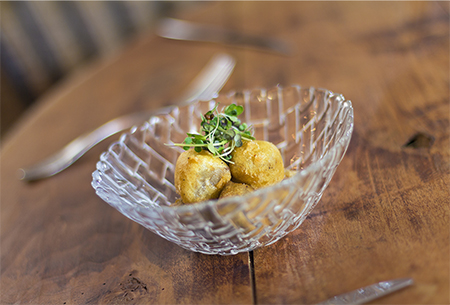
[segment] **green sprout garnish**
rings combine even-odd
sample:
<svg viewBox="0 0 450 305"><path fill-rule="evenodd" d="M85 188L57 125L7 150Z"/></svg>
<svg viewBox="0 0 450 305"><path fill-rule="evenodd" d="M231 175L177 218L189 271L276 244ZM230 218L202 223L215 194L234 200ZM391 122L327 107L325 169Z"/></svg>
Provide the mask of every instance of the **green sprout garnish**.
<svg viewBox="0 0 450 305"><path fill-rule="evenodd" d="M177 143L172 145L177 146L181 146L185 151L193 147L198 153L203 150L207 150L224 161L229 163L233 163L231 154L234 149L243 145L243 141L250 141L255 139L251 133L251 126L241 122L237 117L244 112L244 107L233 104L226 106L222 114L217 110L218 104L216 103L215 107L211 110L202 115L201 130L202 134L188 133L183 143Z"/></svg>

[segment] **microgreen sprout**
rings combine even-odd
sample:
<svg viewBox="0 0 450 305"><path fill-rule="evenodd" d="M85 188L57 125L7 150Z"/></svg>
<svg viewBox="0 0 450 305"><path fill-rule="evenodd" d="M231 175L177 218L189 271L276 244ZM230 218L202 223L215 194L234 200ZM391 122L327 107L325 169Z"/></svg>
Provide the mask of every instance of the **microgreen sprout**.
<svg viewBox="0 0 450 305"><path fill-rule="evenodd" d="M185 151L193 147L198 153L203 150L207 150L224 161L229 163L233 163L231 154L234 149L243 145L243 141L250 141L255 139L252 135L251 130L251 126L241 122L238 117L244 110L243 106L232 104L225 107L222 114L218 110L218 102L213 109L202 115L201 130L202 134L188 133L183 143L177 143L172 145L177 146L181 146Z"/></svg>

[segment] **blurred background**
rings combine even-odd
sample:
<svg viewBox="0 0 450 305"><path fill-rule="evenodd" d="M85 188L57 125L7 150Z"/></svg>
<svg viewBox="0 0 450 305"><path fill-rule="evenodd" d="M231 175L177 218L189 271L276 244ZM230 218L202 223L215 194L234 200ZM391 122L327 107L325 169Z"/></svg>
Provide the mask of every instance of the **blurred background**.
<svg viewBox="0 0 450 305"><path fill-rule="evenodd" d="M143 32L152 30L159 18L174 15L181 11L194 10L207 2L182 1L20 1L0 1L0 25L1 83L0 94L1 116L0 137L2 138L24 111L49 89L71 73L90 62L119 52L126 42Z"/></svg>

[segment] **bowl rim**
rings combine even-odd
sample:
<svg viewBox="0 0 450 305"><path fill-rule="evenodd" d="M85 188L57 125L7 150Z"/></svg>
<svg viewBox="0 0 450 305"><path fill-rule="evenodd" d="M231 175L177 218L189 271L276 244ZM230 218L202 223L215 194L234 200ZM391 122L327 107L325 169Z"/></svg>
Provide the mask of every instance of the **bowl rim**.
<svg viewBox="0 0 450 305"><path fill-rule="evenodd" d="M285 179L273 185L258 189L250 193L240 196L242 203L248 202L248 198L256 197L262 194L274 191L278 188L283 188L288 185L297 183L309 172L320 168L326 156L329 155L343 145L344 147L342 158L345 154L350 142L354 127L354 114L352 102L343 96L345 95L320 87L293 85L283 86L277 85L269 88L257 87L252 89L232 90L226 93L219 93L213 99L207 100L195 100L187 106L191 106L201 102L211 102L220 96L225 96L229 97L239 93L251 92L257 90L263 90L268 91L277 88L281 89L285 88L294 87L321 90L329 94L342 97L342 101L338 102L343 106L349 108L349 116L348 129L329 151L321 158L314 161L306 167L300 170L293 176ZM202 210L216 205L220 202L226 205L227 201L234 202L237 196L233 196L219 199L212 199L190 204L176 205L161 205L154 203L149 204L148 206L136 205L136 209L149 209L156 208L165 211L171 211L179 214L193 211L191 209ZM158 111L147 119L143 124L134 127L123 133L118 141L111 143L107 150L102 153L102 157L107 154L111 154L110 150L112 146L123 141L127 136L131 136L134 131L147 125L153 117L157 117L163 115L168 115L171 110L177 108L178 106L163 108L167 111ZM98 167L92 174L93 177L99 171ZM94 188L97 192L97 187Z"/></svg>

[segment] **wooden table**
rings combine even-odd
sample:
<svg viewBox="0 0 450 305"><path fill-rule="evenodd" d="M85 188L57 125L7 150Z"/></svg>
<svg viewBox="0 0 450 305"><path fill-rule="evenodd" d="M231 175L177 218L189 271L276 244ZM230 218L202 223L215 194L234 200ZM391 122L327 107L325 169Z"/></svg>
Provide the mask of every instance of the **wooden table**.
<svg viewBox="0 0 450 305"><path fill-rule="evenodd" d="M402 277L413 277L416 285L375 301L380 304L449 304L449 186L450 159L449 144L449 2L341 2L214 2L181 18L224 26L250 33L277 36L291 42L296 49L292 57L213 44L169 41L149 33L137 39L121 54L90 66L62 83L30 110L4 142L1 152L1 303L66 304L108 303L183 304L292 304L313 303L379 281ZM182 90L211 57L220 52L226 52L238 59L235 72L223 90L296 83L326 88L343 94L353 102L355 117L354 134L348 151L319 204L300 228L273 245L233 256L210 256L186 251L146 230L120 214L97 197L90 185L91 174L100 155L112 141L101 144L79 160L74 166L54 177L34 183L26 183L17 179L17 169L46 157L75 137L121 114L159 107Z"/></svg>

